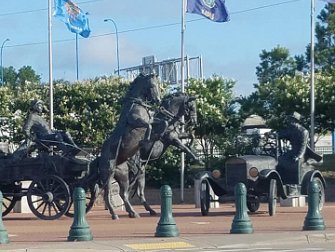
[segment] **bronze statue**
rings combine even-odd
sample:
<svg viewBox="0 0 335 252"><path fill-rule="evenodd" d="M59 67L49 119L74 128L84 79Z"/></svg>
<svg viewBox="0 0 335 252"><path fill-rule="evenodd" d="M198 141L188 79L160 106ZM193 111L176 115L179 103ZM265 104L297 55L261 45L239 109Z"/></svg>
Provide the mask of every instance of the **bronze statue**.
<svg viewBox="0 0 335 252"><path fill-rule="evenodd" d="M124 202L126 210L130 217L140 217L132 207L129 201L129 195L132 189L136 192L145 208L152 215L157 214L146 201L144 192L145 184L145 168L148 162L159 159L165 152L170 145L174 146L181 151L185 152L191 159L200 164L204 163L193 153L191 149L182 142L180 138L194 137L185 133L181 134L180 129L183 123L180 119L184 116L186 126L193 127L197 122L197 118L195 97L189 96L182 93L178 93L164 97L162 102L160 108L154 117L151 136L149 140L146 139L140 142L140 148L138 152L126 162L120 165L116 166L114 177L120 187L120 195ZM114 210L107 191L105 198L108 207L113 219L117 219L118 217Z"/></svg>
<svg viewBox="0 0 335 252"><path fill-rule="evenodd" d="M278 132L278 136L279 140L281 139L290 141L291 148L282 155L282 159L286 159L295 162L299 161L305 162L309 159L315 159L316 161L320 161L320 159L310 148L308 144L309 138L309 134L306 128L305 128L300 124L301 116L299 113L295 112L292 115L288 116L287 127L283 129Z"/></svg>
<svg viewBox="0 0 335 252"><path fill-rule="evenodd" d="M44 103L40 100L32 100L30 110L23 128L23 130L27 138L31 140L41 146L47 147L52 146L56 146L61 149L64 155L69 156L75 156L80 150L73 140L71 136L68 132L62 131L57 131L50 129L48 122L41 115L43 111Z"/></svg>
<svg viewBox="0 0 335 252"><path fill-rule="evenodd" d="M322 157L320 156L311 149L308 144L309 138L309 134L306 128L305 128L300 124L301 116L299 113L295 112L293 114L288 116L287 123L287 127L283 129L278 132L278 139L280 140L289 141L290 148L283 150L281 155L279 155L278 162L278 170L282 175L283 180L287 181L287 183L298 181L302 175L300 167L304 167L313 162L317 161L317 162L321 161Z"/></svg>
<svg viewBox="0 0 335 252"><path fill-rule="evenodd" d="M153 74L149 75L140 74L131 84L125 97L120 116L117 124L111 135L103 143L99 165L100 178L102 185L107 185L109 177L114 175L115 167L124 163L138 151L140 142L145 138L150 138L151 130L152 116L154 109L153 105L160 103L160 93L157 76Z"/></svg>

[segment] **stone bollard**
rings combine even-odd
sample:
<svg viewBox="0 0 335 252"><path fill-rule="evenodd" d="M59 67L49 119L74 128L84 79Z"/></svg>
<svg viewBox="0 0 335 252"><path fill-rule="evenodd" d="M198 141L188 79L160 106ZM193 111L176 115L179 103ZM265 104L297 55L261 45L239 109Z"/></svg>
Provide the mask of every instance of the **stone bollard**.
<svg viewBox="0 0 335 252"><path fill-rule="evenodd" d="M2 219L2 215L3 199L3 195L1 191L0 192L0 212L1 216L0 221L0 244L5 244L9 243L8 233L5 227L4 226Z"/></svg>
<svg viewBox="0 0 335 252"><path fill-rule="evenodd" d="M155 236L158 237L175 237L179 236L179 232L175 222L172 215L172 192L171 187L167 185L163 185L160 190L161 204L161 216L158 224L156 230Z"/></svg>
<svg viewBox="0 0 335 252"><path fill-rule="evenodd" d="M320 189L317 182L313 181L311 181L309 185L308 192L308 212L305 218L303 229L304 230L325 230L325 226L323 218L319 210L320 199L319 197L320 193Z"/></svg>
<svg viewBox="0 0 335 252"><path fill-rule="evenodd" d="M67 239L69 241L88 241L93 240L93 236L92 235L88 224L86 220L86 194L84 189L80 187L76 187L74 190L73 194L74 214L74 219L73 223L69 232L69 235Z"/></svg>
<svg viewBox="0 0 335 252"><path fill-rule="evenodd" d="M235 195L235 206L236 210L232 225L230 232L232 234L244 234L253 233L253 227L247 212L247 191L245 185L242 183L238 183L235 187L234 191Z"/></svg>

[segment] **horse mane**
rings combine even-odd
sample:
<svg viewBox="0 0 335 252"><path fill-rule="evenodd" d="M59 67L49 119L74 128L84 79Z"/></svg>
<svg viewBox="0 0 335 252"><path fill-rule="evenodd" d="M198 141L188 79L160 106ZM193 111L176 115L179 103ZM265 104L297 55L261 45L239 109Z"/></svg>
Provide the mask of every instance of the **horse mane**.
<svg viewBox="0 0 335 252"><path fill-rule="evenodd" d="M173 100L174 100L174 98L184 97L188 96L186 94L180 91L177 91L179 92L169 94L165 96L164 97L162 101L162 104L166 104L165 103L170 101Z"/></svg>
<svg viewBox="0 0 335 252"><path fill-rule="evenodd" d="M136 77L130 84L128 90L126 94L126 97L129 97L132 93L134 89L135 89L142 78L145 77L142 73Z"/></svg>

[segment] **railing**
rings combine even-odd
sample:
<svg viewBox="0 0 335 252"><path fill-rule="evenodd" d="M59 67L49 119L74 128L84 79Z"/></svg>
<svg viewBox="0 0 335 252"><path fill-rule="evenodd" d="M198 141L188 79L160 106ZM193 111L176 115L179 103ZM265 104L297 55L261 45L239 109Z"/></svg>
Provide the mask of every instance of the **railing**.
<svg viewBox="0 0 335 252"><path fill-rule="evenodd" d="M333 147L331 146L315 146L315 152L320 155L327 154L333 154Z"/></svg>

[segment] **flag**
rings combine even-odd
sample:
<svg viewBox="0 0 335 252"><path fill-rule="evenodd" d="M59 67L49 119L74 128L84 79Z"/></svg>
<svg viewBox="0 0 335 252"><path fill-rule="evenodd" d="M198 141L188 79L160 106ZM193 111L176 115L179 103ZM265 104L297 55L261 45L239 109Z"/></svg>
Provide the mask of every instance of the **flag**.
<svg viewBox="0 0 335 252"><path fill-rule="evenodd" d="M322 0L329 3L335 3L335 0Z"/></svg>
<svg viewBox="0 0 335 252"><path fill-rule="evenodd" d="M225 22L229 21L229 15L227 9L226 9L224 0L187 0L187 12L201 15L215 22Z"/></svg>
<svg viewBox="0 0 335 252"><path fill-rule="evenodd" d="M56 0L54 1L55 5L54 4L55 8L53 15L58 18L65 23L70 31L78 34L85 38L89 37L90 33L90 30L87 16L86 15L76 4L69 0Z"/></svg>

